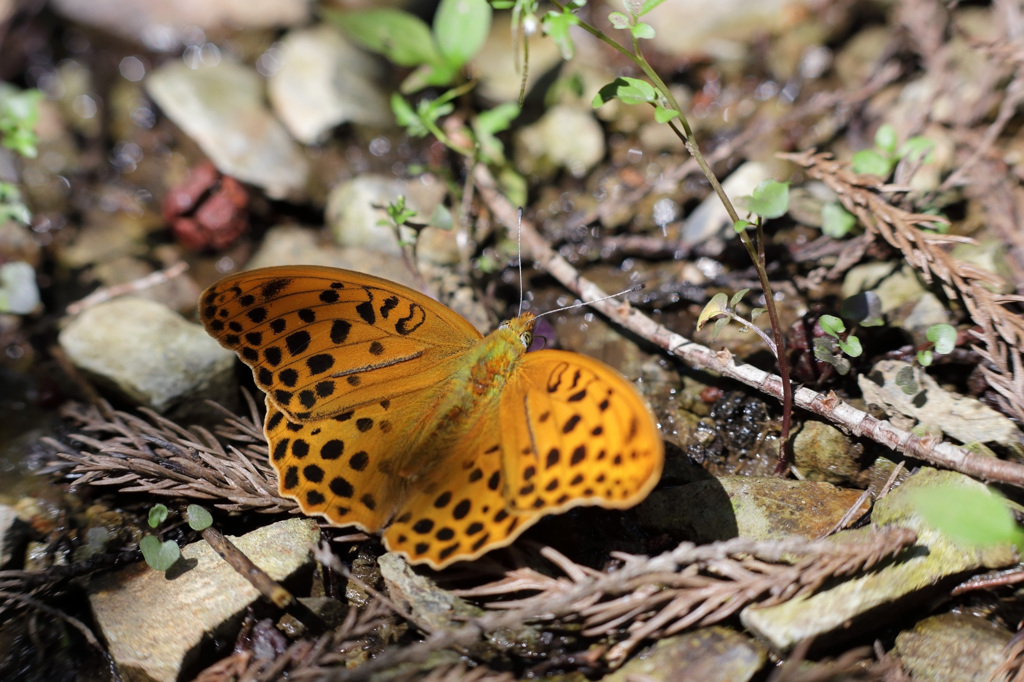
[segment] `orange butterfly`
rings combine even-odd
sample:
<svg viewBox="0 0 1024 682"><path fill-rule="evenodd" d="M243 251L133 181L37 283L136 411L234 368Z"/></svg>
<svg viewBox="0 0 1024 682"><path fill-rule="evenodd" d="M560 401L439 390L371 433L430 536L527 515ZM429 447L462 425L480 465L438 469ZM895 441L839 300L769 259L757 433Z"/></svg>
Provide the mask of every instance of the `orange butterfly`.
<svg viewBox="0 0 1024 682"><path fill-rule="evenodd" d="M587 356L555 349L528 353L535 317L529 312L506 322L485 338L461 316L426 295L390 281L357 272L310 266L263 268L230 276L210 287L201 297L200 316L207 331L251 367L256 383L266 394L265 432L282 496L295 499L305 513L383 536L386 548L437 569L506 545L544 516L584 504L623 509L642 501L660 478L665 452L653 414L633 386L610 367Z"/></svg>

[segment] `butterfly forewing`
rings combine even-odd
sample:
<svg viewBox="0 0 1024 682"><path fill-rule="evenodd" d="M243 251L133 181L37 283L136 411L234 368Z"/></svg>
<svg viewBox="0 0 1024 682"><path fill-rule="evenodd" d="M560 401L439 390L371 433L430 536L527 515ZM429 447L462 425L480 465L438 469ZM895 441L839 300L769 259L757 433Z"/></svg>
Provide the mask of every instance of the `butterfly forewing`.
<svg viewBox="0 0 1024 682"><path fill-rule="evenodd" d="M378 277L329 268L309 266L270 268L237 274L214 284L202 297L199 315L208 332L252 367L256 383L291 421L308 421L331 417L357 406L371 404L396 396L431 389L450 374L459 354L481 338L480 333L461 317L425 295Z"/></svg>

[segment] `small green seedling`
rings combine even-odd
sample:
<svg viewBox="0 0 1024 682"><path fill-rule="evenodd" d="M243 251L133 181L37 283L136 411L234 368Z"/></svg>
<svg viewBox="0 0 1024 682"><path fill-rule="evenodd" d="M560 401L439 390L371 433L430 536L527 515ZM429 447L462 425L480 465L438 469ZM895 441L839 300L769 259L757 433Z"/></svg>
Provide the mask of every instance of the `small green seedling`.
<svg viewBox="0 0 1024 682"><path fill-rule="evenodd" d="M917 359L920 365L924 367L930 366L933 360L933 352L939 354L948 354L953 350L956 344L957 336L957 331L953 326L946 324L933 325L927 330L926 335L927 340L933 344L933 348L917 351Z"/></svg>
<svg viewBox="0 0 1024 682"><path fill-rule="evenodd" d="M749 321L736 313L735 308L742 299L749 291L749 289L742 289L729 297L724 293L720 292L714 295L702 311L695 325L698 331L708 322L714 320L712 331L712 339L716 339L724 327L731 321L735 321L741 324L743 328L751 330L758 334L774 353L776 349L774 341L752 323L765 313L767 308L759 307L751 309Z"/></svg>
<svg viewBox="0 0 1024 682"><path fill-rule="evenodd" d="M858 357L864 352L860 340L854 335L841 336L846 332L845 324L840 318L830 315L822 315L818 321L818 325L825 335L814 338L814 355L817 360L830 364L843 376L851 370L851 364L841 353L851 357Z"/></svg>
<svg viewBox="0 0 1024 682"><path fill-rule="evenodd" d="M895 128L889 124L882 124L876 132L873 148L859 151L854 154L852 160L854 172L874 175L884 179L889 177L898 162L905 158L912 160L928 160L928 155L935 143L923 136L914 136L899 146Z"/></svg>
<svg viewBox="0 0 1024 682"><path fill-rule="evenodd" d="M751 212L765 219L773 219L778 218L786 214L789 208L789 183L769 179L762 181L753 191L751 196L737 198L737 204ZM748 228L749 224L742 229Z"/></svg>
<svg viewBox="0 0 1024 682"><path fill-rule="evenodd" d="M139 541L139 547L146 563L154 570L162 572L166 571L177 562L181 555L180 550L175 542L171 540L161 541L156 536L146 535Z"/></svg>
<svg viewBox="0 0 1024 682"><path fill-rule="evenodd" d="M6 83L0 83L0 144L26 158L35 158L38 153L37 145L38 139L35 128L39 118L39 104L43 95L38 89L23 90Z"/></svg>
<svg viewBox="0 0 1024 682"><path fill-rule="evenodd" d="M145 561L153 570L164 572L171 568L181 556L180 549L174 541L170 540L161 541L156 535L146 535L139 541L139 547ZM206 509L198 505L192 504L187 507L185 514L189 525L194 531L201 532L212 525L212 517ZM156 528L167 520L170 514L168 508L162 504L156 504L149 510L147 522L151 528Z"/></svg>
<svg viewBox="0 0 1024 682"><path fill-rule="evenodd" d="M822 218L821 232L825 235L836 239L840 239L852 233L857 224L857 220L855 216L849 212L837 201L832 201L824 205L821 212Z"/></svg>
<svg viewBox="0 0 1024 682"><path fill-rule="evenodd" d="M186 516L189 526L195 531L200 532L212 526L213 520L212 515L204 507L194 504L189 504L186 510Z"/></svg>
<svg viewBox="0 0 1024 682"><path fill-rule="evenodd" d="M155 528L164 522L167 518L169 514L168 508L164 505L158 503L151 508L148 515L148 523L151 528Z"/></svg>
<svg viewBox="0 0 1024 682"><path fill-rule="evenodd" d="M412 13L392 8L377 8L349 11L326 10L325 15L339 26L354 41L371 51L382 55L399 66L416 68L400 86L400 91L408 95L428 87L449 85L456 81L460 71L485 43L492 18L492 9L486 0L442 0L436 11L432 28Z"/></svg>

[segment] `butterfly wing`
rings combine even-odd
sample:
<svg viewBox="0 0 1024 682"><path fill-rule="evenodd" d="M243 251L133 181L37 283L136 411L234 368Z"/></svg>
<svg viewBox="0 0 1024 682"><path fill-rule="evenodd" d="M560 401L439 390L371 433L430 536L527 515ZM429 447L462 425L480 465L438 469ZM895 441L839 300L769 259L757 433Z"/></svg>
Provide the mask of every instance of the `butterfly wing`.
<svg viewBox="0 0 1024 682"><path fill-rule="evenodd" d="M264 431L270 447L270 459L278 474L280 495L297 500L305 514L321 516L335 526L354 526L366 532L377 532L391 519L416 479L401 474L401 454L416 446L417 434L429 433L423 424L436 418L436 402L429 392L409 394L347 410L333 417L317 421L291 422L268 396L266 402L267 410Z"/></svg>
<svg viewBox="0 0 1024 682"><path fill-rule="evenodd" d="M431 389L450 374L459 354L481 338L481 334L462 317L426 295L387 280L356 272L316 266L284 266L237 273L214 284L201 296L200 319L209 333L252 368L255 382L290 422L318 420L338 415L352 408Z"/></svg>
<svg viewBox="0 0 1024 682"><path fill-rule="evenodd" d="M440 451L457 451L444 468L427 476L399 509L395 521L384 533L389 550L400 552L414 562L426 562L437 570L457 560L471 560L489 551L507 545L544 516L584 504L626 509L645 498L661 476L665 450L652 413L635 388L613 369L587 356L561 351L547 350L524 355L513 369L499 399L488 405L459 441L457 450L444 443L436 444Z"/></svg>
<svg viewBox="0 0 1024 682"><path fill-rule="evenodd" d="M502 432L498 429L499 401L494 400L478 407L473 419L453 442L438 441L431 444L432 456L425 459L444 462L444 466L429 471L409 493L383 537L387 549L403 554L413 563L426 563L436 570L456 561L473 559L491 550L511 543L528 524L526 518L511 512L502 470Z"/></svg>
<svg viewBox="0 0 1024 682"><path fill-rule="evenodd" d="M606 508L629 508L644 499L660 478L664 460L664 445L652 412L633 385L612 368L586 355L555 350L545 350L526 354L502 396L501 411L505 477L511 490L511 503L520 514L551 514L582 505L599 505Z"/></svg>

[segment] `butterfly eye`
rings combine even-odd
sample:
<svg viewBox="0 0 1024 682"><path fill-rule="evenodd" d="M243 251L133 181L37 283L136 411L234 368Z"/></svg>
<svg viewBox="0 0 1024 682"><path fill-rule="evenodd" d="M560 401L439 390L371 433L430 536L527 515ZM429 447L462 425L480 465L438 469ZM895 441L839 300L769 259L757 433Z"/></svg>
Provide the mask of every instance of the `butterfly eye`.
<svg viewBox="0 0 1024 682"><path fill-rule="evenodd" d="M524 348L528 349L532 342L532 332L523 332L520 336L520 340L522 343Z"/></svg>

